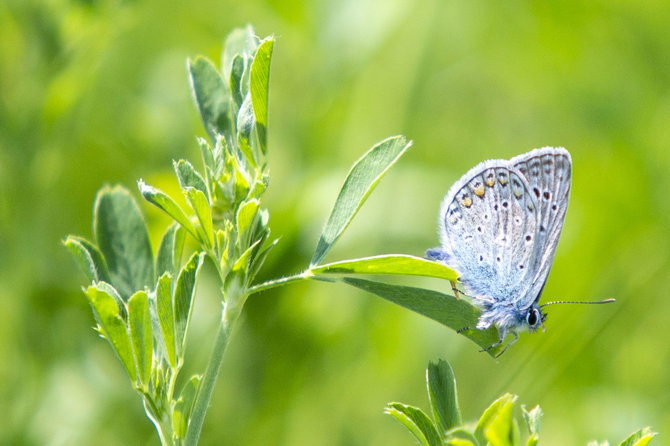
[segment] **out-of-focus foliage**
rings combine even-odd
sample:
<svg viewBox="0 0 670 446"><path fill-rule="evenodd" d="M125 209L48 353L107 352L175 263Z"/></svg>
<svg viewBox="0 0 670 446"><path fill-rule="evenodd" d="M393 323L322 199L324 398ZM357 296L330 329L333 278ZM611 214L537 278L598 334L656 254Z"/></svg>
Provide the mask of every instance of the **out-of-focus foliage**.
<svg viewBox="0 0 670 446"><path fill-rule="evenodd" d="M539 444L541 422L543 414L539 404L529 410L523 404L520 408L522 423L517 419L515 406L518 396L507 393L493 402L482 414L478 421L470 428L462 424L456 388L456 380L452 369L447 361L441 360L436 363L430 362L426 372L427 389L433 416L432 418L419 408L398 402L389 403L385 408L385 412L400 421L422 446L477 446L481 445L492 446L535 446ZM646 446L657 434L647 427L643 427L625 438L618 446Z"/></svg>
<svg viewBox="0 0 670 446"><path fill-rule="evenodd" d="M437 243L435 225L440 200L453 181L481 159L512 156L537 146L562 145L573 155L574 173L570 207L544 300L616 297L617 303L602 307L552 306L546 332L527 335L496 361L445 327L370 295L339 284L303 283L253 296L247 304L245 320L230 346L203 432L203 444L405 445L408 435L379 409L391 398L418 403L423 390L416 378L429 358L447 357L459 377L459 400L464 414L477 413L500 393L519 394L519 403L542 404L542 445L585 444L588 440L620 439L643 424L662 432L670 423L670 345L666 329L670 311L670 175L670 41L667 37L670 9L666 1L518 3L423 0L185 2L127 1L10 0L0 3L0 302L3 318L0 328L0 410L0 443L118 445L157 442L131 389L126 389L126 371L91 329L94 324L86 299L76 288L84 280L60 242L65 233L89 234L91 204L102 182L132 185L139 176L177 196L169 160L198 157L195 135L206 135L188 95L185 59L200 53L216 59L228 30L252 21L261 36L275 33L268 120L268 156L272 180L264 203L272 213L273 233L283 238L266 262L267 278L298 272L308 263L340 184L352 162L376 140L400 132L415 141L413 149L387 174L326 261L385 253L420 254ZM207 264L204 268L192 326L194 339L213 323L219 309ZM146 205L152 243L156 247L168 219ZM211 347L201 338L189 350L196 361L206 359ZM402 284L429 286L443 283L403 277Z"/></svg>

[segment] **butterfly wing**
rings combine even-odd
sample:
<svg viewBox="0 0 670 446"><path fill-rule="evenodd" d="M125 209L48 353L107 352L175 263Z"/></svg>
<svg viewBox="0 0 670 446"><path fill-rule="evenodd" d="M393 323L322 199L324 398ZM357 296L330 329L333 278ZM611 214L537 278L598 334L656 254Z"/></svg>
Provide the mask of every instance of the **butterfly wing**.
<svg viewBox="0 0 670 446"><path fill-rule="evenodd" d="M526 295L519 297L524 300L520 303L520 307L527 307L538 300L551 268L565 218L570 194L572 166L571 159L569 152L563 148L546 148L536 149L511 159L510 163L526 180L539 208L538 229L537 233L535 263L534 267L535 275L532 279L531 286Z"/></svg>
<svg viewBox="0 0 670 446"><path fill-rule="evenodd" d="M458 271L466 293L486 305L494 305L499 302L510 303L519 296L527 294L530 280L535 274L534 268L536 251L534 240L540 224L540 213L529 184L521 173L506 160L490 160L475 166L450 188L441 206L439 228L444 261Z"/></svg>

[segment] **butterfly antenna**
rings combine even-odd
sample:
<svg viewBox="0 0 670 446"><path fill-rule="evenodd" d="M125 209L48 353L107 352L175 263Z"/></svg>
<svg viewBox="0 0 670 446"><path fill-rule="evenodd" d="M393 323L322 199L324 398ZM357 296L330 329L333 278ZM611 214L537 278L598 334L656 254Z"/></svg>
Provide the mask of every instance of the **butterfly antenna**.
<svg viewBox="0 0 670 446"><path fill-rule="evenodd" d="M606 299L599 301L555 301L546 303L542 305L540 305L540 308L550 305L559 304L603 304L615 302L615 298L608 298L610 299Z"/></svg>

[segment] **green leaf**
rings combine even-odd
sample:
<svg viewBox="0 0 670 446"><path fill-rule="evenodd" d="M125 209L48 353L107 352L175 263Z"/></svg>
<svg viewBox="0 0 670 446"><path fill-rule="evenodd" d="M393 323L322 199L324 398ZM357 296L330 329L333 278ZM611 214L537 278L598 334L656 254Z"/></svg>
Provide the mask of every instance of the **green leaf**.
<svg viewBox="0 0 670 446"><path fill-rule="evenodd" d="M115 288L110 284L106 282L98 282L93 284L97 289L104 292L110 296L115 299L119 310L119 314L125 324L127 320L127 312L126 303Z"/></svg>
<svg viewBox="0 0 670 446"><path fill-rule="evenodd" d="M138 182L138 186L141 194L146 200L153 204L166 213L187 230L191 235L197 239L199 238L195 228L181 208L172 198L162 191L146 184L140 179Z"/></svg>
<svg viewBox="0 0 670 446"><path fill-rule="evenodd" d="M188 187L185 191L188 200L195 212L202 230L201 237L201 241L205 243L207 247L214 247L214 233L211 210L206 195L201 191L192 187Z"/></svg>
<svg viewBox="0 0 670 446"><path fill-rule="evenodd" d="M452 368L446 360L441 360L437 363L430 362L427 369L427 382L429 398L431 404L433 415L440 432L444 432L462 424L461 414L458 404L456 382Z"/></svg>
<svg viewBox="0 0 670 446"><path fill-rule="evenodd" d="M244 277L246 277L249 281L248 269L249 271L250 258L252 254L259 244L260 244L261 240L257 240L257 241L244 251L235 262L232 268L232 271L237 272L242 272Z"/></svg>
<svg viewBox="0 0 670 446"><path fill-rule="evenodd" d="M269 253L274 246L279 242L279 238L275 239L257 254L249 271L248 276L250 281L254 279L262 267Z"/></svg>
<svg viewBox="0 0 670 446"><path fill-rule="evenodd" d="M411 145L403 136L396 136L385 139L374 146L354 164L344 182L318 242L315 252L311 261L311 265L318 265L348 226L362 204L382 177L388 170Z"/></svg>
<svg viewBox="0 0 670 446"><path fill-rule="evenodd" d="M232 128L229 115L230 99L226 84L214 65L207 59L200 56L188 61L187 66L190 87L194 102L199 112L205 128L212 141L216 140L216 134L229 134Z"/></svg>
<svg viewBox="0 0 670 446"><path fill-rule="evenodd" d="M488 407L480 418L475 429L475 436L480 444L487 444L487 440L493 446L508 446L510 438L512 434L512 409L517 397L508 393L498 399Z"/></svg>
<svg viewBox="0 0 670 446"><path fill-rule="evenodd" d="M153 259L149 237L143 218L135 201L127 190L120 186L102 188L98 193L94 207L94 232L97 243L106 260L112 284L118 290L122 297L127 298L136 291L152 286L154 278L154 270Z"/></svg>
<svg viewBox="0 0 670 446"><path fill-rule="evenodd" d="M74 256L83 271L91 282L102 281L111 282L107 266L104 257L97 247L89 241L83 238L74 236L69 236L62 242L70 251Z"/></svg>
<svg viewBox="0 0 670 446"><path fill-rule="evenodd" d="M619 444L619 446L644 446L648 445L652 438L658 434L652 431L649 427L645 427L637 431L632 434Z"/></svg>
<svg viewBox="0 0 670 446"><path fill-rule="evenodd" d="M442 446L442 441L438 432L430 419L421 409L400 403L389 403L385 409L385 413L389 414L399 420L414 436L421 444L428 446Z"/></svg>
<svg viewBox="0 0 670 446"><path fill-rule="evenodd" d="M458 278L458 273L442 263L436 262L422 258L408 255L382 255L376 256L335 262L324 265L311 267L310 271L315 274L386 274L413 275L433 277L454 281Z"/></svg>
<svg viewBox="0 0 670 446"><path fill-rule="evenodd" d="M240 55L246 58L251 57L256 50L258 43L258 39L252 26L249 25L245 27L235 29L228 34L225 41L222 59L222 68L224 78L229 79L231 75L232 66L236 55Z"/></svg>
<svg viewBox="0 0 670 446"><path fill-rule="evenodd" d="M267 134L268 102L269 81L270 67L274 42L274 37L270 37L263 40L259 46L251 66L250 81L250 92L256 124L256 128L262 153L266 154Z"/></svg>
<svg viewBox="0 0 670 446"><path fill-rule="evenodd" d="M460 299L432 290L389 284L350 277L343 277L338 280L381 297L432 319L457 331L469 327L475 327L479 317L481 310L464 299ZM486 348L498 341L498 332L494 326L486 330L468 330L461 333L465 337L469 338L481 347ZM503 347L499 346L488 351L491 356L494 356Z"/></svg>
<svg viewBox="0 0 670 446"><path fill-rule="evenodd" d="M193 305L192 306L197 275L204 257L204 253L194 253L186 264L182 269L179 275L174 293L175 334L178 358L182 359L184 350L186 337Z"/></svg>
<svg viewBox="0 0 670 446"><path fill-rule="evenodd" d="M229 80L229 87L233 101L235 105L234 113L238 112L244 98L241 87L242 79L245 69L245 58L241 55L237 54L233 60Z"/></svg>
<svg viewBox="0 0 670 446"><path fill-rule="evenodd" d="M477 443L472 442L471 440L458 438L453 438L455 439L450 439L446 440L444 444L448 446L477 446Z"/></svg>
<svg viewBox="0 0 670 446"><path fill-rule="evenodd" d="M180 396L175 405L172 418L174 435L178 438L184 438L189 419L192 411L194 402L197 395L197 391L201 380L201 376L195 375L185 384Z"/></svg>
<svg viewBox="0 0 670 446"><path fill-rule="evenodd" d="M244 155L245 159L251 166L255 166L258 164L250 145L250 139L255 123L255 119L252 108L251 95L247 94L239 109L236 122L237 130L237 139L240 150Z"/></svg>
<svg viewBox="0 0 670 446"><path fill-rule="evenodd" d="M531 434L528 438L526 444L526 446L537 446L539 443L539 435L537 434Z"/></svg>
<svg viewBox="0 0 670 446"><path fill-rule="evenodd" d="M524 404L521 407L523 417L528 427L530 434L539 434L541 422L541 420L543 413L539 405L537 405L529 411L526 408Z"/></svg>
<svg viewBox="0 0 670 446"><path fill-rule="evenodd" d="M189 186L202 192L206 195L209 203L209 194L205 180L202 177L188 161L182 159L178 161L173 162L173 166L181 188L186 190Z"/></svg>
<svg viewBox="0 0 670 446"><path fill-rule="evenodd" d="M153 353L153 339L148 294L144 291L138 291L128 300L128 314L131 339L136 362L139 380L146 391L151 376Z"/></svg>
<svg viewBox="0 0 670 446"><path fill-rule="evenodd" d="M107 289L98 285L94 285L87 288L85 292L92 307L101 333L107 338L116 354L122 363L132 381L135 382L137 378L137 373L130 338L127 327L121 316L119 305L116 298Z"/></svg>
<svg viewBox="0 0 670 446"><path fill-rule="evenodd" d="M171 367L175 368L178 366L176 353L175 330L174 322L175 317L172 299L172 279L170 274L166 272L159 278L156 288L156 301L157 313L163 341L168 360Z"/></svg>
<svg viewBox="0 0 670 446"><path fill-rule="evenodd" d="M474 435L462 427L457 427L446 432L445 437L445 444L451 446L478 446L478 443Z"/></svg>
<svg viewBox="0 0 670 446"><path fill-rule="evenodd" d="M168 271L172 276L176 276L180 264L184 246L185 236L185 229L177 223L174 223L168 227L161 240L157 254L156 265L156 274L159 276Z"/></svg>
<svg viewBox="0 0 670 446"><path fill-rule="evenodd" d="M216 166L215 162L212 148L205 138L197 138L197 142L200 150L204 166L213 174L216 173Z"/></svg>
<svg viewBox="0 0 670 446"><path fill-rule="evenodd" d="M247 245L249 241L249 233L251 232L252 226L257 214L260 202L256 199L252 199L241 204L236 215L236 226L238 234L238 238L242 245Z"/></svg>

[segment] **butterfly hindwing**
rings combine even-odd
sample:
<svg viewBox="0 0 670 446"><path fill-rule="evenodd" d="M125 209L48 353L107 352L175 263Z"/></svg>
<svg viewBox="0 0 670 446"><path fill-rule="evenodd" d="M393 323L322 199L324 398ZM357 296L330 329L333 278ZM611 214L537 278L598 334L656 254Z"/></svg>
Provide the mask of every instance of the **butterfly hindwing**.
<svg viewBox="0 0 670 446"><path fill-rule="evenodd" d="M571 157L567 150L560 148L551 148L547 147L529 152L511 159L510 163L522 174L528 183L531 191L535 197L539 208L539 224L537 234L535 259L537 263L535 275L532 279L532 285L528 295L524 299L524 304L529 305L538 299L549 274L565 219L570 192L571 180Z"/></svg>
<svg viewBox="0 0 670 446"><path fill-rule="evenodd" d="M469 171L450 189L442 205L440 227L442 247L446 254L446 262L458 270L466 293L478 300L491 303L510 300L527 293L533 271L535 249L534 238L539 226L539 210L528 184L521 173L505 160L492 160L480 164Z"/></svg>

